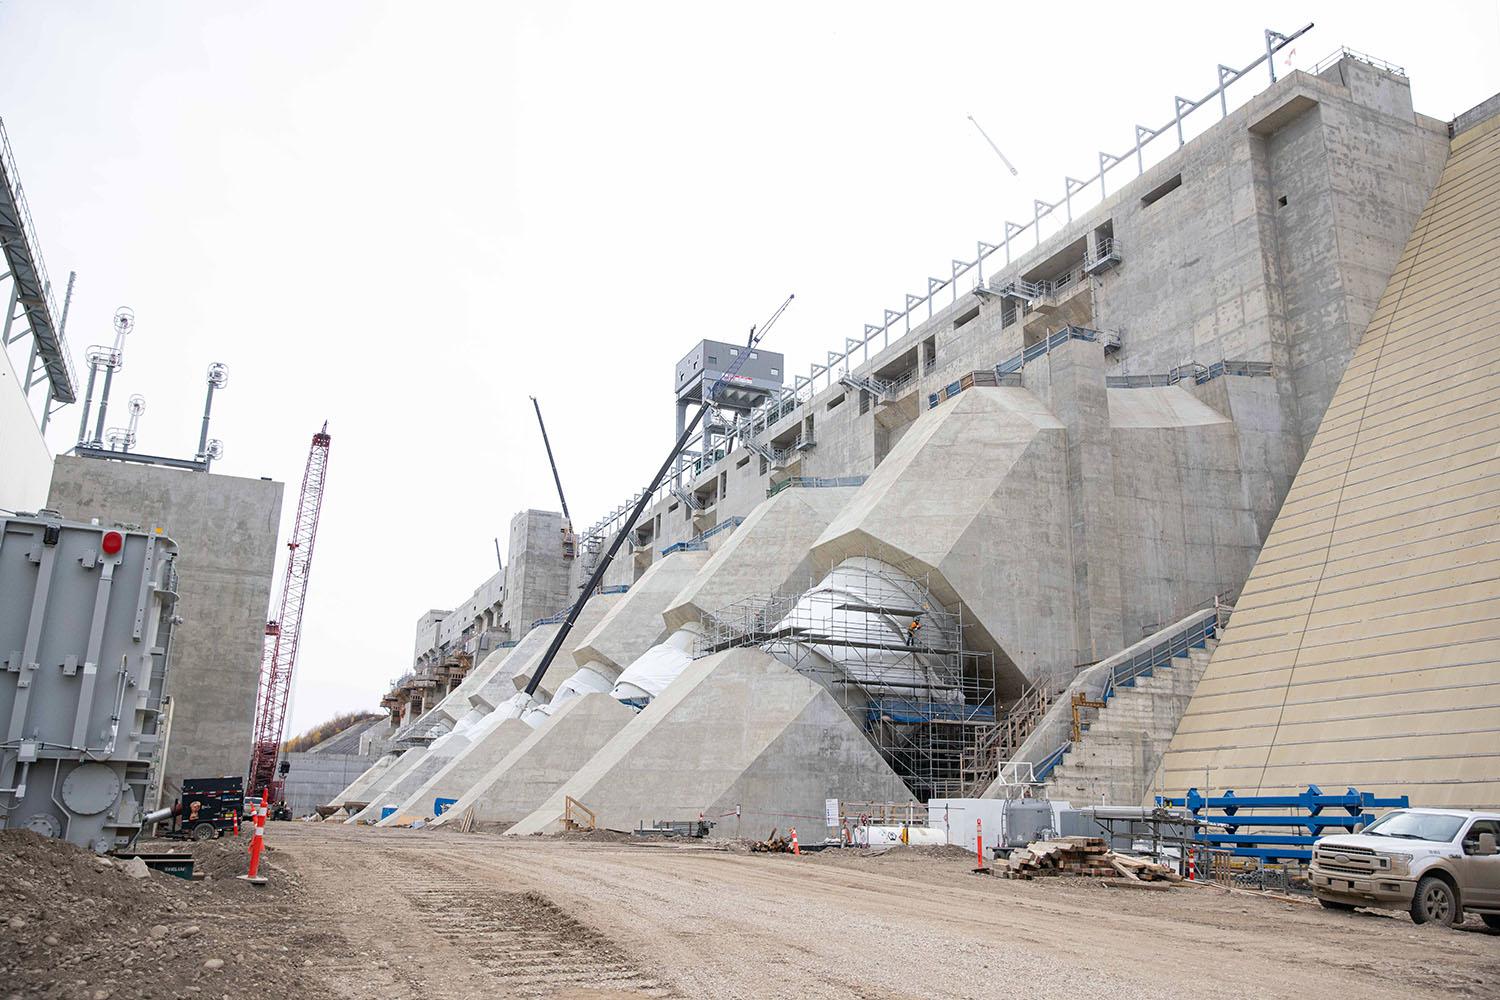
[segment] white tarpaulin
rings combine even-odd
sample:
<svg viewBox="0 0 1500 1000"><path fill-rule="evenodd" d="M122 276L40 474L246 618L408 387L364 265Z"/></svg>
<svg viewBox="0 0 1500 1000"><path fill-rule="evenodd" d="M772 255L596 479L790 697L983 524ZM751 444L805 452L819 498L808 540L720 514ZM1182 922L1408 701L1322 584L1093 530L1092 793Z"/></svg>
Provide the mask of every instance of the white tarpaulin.
<svg viewBox="0 0 1500 1000"><path fill-rule="evenodd" d="M618 678L611 693L618 700L640 708L658 695L689 666L692 660L691 653L697 637L696 630L690 625L676 631L664 642L650 648L632 663Z"/></svg>

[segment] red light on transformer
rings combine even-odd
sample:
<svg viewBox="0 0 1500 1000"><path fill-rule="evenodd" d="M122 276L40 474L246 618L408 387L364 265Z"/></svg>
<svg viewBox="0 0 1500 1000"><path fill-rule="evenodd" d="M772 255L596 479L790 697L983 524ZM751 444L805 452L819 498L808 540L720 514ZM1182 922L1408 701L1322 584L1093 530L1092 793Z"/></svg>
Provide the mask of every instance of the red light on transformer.
<svg viewBox="0 0 1500 1000"><path fill-rule="evenodd" d="M104 553L108 555L114 555L120 552L123 547L124 538L120 532L111 530L105 533L102 538L101 547Z"/></svg>

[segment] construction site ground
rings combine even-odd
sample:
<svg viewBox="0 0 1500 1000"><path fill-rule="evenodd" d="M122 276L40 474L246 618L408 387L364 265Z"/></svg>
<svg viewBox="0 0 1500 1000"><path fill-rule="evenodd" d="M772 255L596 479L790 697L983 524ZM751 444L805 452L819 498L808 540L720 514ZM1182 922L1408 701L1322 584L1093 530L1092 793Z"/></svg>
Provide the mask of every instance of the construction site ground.
<svg viewBox="0 0 1500 1000"><path fill-rule="evenodd" d="M261 891L230 878L244 859L245 840L196 846L207 882L189 883L160 874L136 881L66 845L13 833L0 847L0 997L238 997L250 995L345 998L612 997L978 997L1305 998L1308 992L1373 997L1493 996L1500 979L1500 936L1472 919L1458 930L1413 925L1405 915L1325 912L1315 905L1195 886L1149 891L1114 888L1084 877L1019 882L972 874L973 859L956 849L895 849L879 855L837 850L801 856L756 854L728 841L640 842L610 834L538 838L276 822L268 827L267 888Z"/></svg>

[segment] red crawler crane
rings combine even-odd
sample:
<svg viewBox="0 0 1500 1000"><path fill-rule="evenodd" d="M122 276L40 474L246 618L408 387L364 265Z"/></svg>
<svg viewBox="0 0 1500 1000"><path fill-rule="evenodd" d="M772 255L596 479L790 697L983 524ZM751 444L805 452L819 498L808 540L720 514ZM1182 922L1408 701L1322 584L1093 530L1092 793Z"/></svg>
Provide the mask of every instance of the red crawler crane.
<svg viewBox="0 0 1500 1000"><path fill-rule="evenodd" d="M263 789L268 791L271 801L280 801L282 784L276 772L297 652L315 539L324 492L330 442L326 421L320 431L314 434L301 488L283 580L279 615L267 623L247 792L258 798Z"/></svg>

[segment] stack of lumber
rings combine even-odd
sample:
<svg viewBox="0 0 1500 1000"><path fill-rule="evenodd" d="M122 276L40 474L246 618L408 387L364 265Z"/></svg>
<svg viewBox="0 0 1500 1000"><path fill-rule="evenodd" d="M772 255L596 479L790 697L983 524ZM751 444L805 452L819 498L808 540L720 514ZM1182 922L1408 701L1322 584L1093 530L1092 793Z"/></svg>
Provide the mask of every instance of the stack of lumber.
<svg viewBox="0 0 1500 1000"><path fill-rule="evenodd" d="M1131 883L1178 882L1182 879L1169 868L1144 859L1118 854L1110 850L1103 838L1081 837L1065 837L1031 843L1027 848L1012 852L1007 862L996 867L997 874L1010 879L1031 879L1039 875L1066 875L1099 877L1124 880Z"/></svg>

